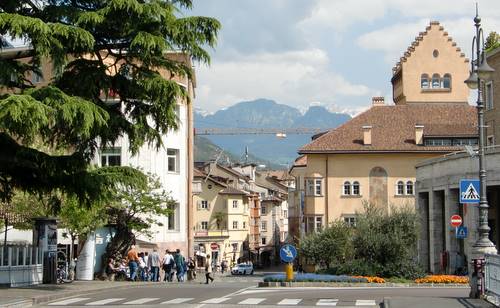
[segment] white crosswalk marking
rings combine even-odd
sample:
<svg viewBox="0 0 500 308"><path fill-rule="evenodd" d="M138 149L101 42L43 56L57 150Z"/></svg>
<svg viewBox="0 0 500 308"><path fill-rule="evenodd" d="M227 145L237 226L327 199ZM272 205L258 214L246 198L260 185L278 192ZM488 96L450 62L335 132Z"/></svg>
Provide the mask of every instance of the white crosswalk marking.
<svg viewBox="0 0 500 308"><path fill-rule="evenodd" d="M285 299L281 300L281 301L276 304L278 305L296 305L302 301L302 299Z"/></svg>
<svg viewBox="0 0 500 308"><path fill-rule="evenodd" d="M356 301L355 305L358 306L375 306L376 304L375 300L356 300Z"/></svg>
<svg viewBox="0 0 500 308"><path fill-rule="evenodd" d="M175 299L163 302L160 304L178 304L187 302L192 300L195 298L177 298Z"/></svg>
<svg viewBox="0 0 500 308"><path fill-rule="evenodd" d="M58 306L61 305L66 305L74 303L81 301L87 300L90 298L70 298L72 299L61 300L63 301L54 302L47 305L51 305Z"/></svg>
<svg viewBox="0 0 500 308"><path fill-rule="evenodd" d="M223 298L214 298L206 300L201 302L201 304L217 304L221 303L230 299L231 298L227 298L221 297Z"/></svg>
<svg viewBox="0 0 500 308"><path fill-rule="evenodd" d="M316 304L316 306L336 306L339 300L337 299L320 299Z"/></svg>
<svg viewBox="0 0 500 308"><path fill-rule="evenodd" d="M125 305L133 305L142 304L150 302L161 299L159 298L141 298L139 299L123 303Z"/></svg>
<svg viewBox="0 0 500 308"><path fill-rule="evenodd" d="M238 304L245 305L256 305L264 301L267 298L248 298L244 300L238 303Z"/></svg>
<svg viewBox="0 0 500 308"><path fill-rule="evenodd" d="M86 303L86 305L90 306L105 305L110 303L115 302L122 300L125 300L125 298L108 298L110 299L105 299L92 302Z"/></svg>

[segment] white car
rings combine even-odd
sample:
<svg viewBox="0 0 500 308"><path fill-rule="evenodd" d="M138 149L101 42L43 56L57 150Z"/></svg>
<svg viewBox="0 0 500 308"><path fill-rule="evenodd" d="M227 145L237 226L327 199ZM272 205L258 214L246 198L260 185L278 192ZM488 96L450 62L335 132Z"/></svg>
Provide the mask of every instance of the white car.
<svg viewBox="0 0 500 308"><path fill-rule="evenodd" d="M231 273L234 275L239 275L237 274L243 275L250 274L251 276L254 272L253 265L251 264L238 264L232 268Z"/></svg>

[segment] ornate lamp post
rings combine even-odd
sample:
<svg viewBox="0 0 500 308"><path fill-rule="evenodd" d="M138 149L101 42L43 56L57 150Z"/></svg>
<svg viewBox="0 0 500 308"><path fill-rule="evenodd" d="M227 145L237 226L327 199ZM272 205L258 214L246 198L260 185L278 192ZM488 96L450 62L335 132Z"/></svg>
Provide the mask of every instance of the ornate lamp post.
<svg viewBox="0 0 500 308"><path fill-rule="evenodd" d="M484 46L484 38L483 31L481 27L481 18L479 17L476 4L476 15L474 19L476 31L476 34L472 42L472 49L471 70L469 78L464 81L470 89L477 89L478 130L479 134L479 144L478 148L479 164L480 196L478 230L479 236L472 248L472 259L474 260L475 270L481 272L482 259L484 259L485 254L496 254L497 252L494 244L490 241L489 236L490 227L488 225L488 209L486 177L485 161L484 146L485 148L484 127L484 119L483 83L491 78L494 70L490 67L486 61ZM480 279L480 273L476 273Z"/></svg>

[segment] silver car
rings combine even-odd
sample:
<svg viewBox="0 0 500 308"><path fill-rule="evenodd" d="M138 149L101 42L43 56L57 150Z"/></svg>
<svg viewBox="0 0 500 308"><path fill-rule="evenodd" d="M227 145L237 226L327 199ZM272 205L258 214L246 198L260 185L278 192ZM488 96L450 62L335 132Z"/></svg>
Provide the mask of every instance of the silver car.
<svg viewBox="0 0 500 308"><path fill-rule="evenodd" d="M253 265L251 264L238 264L232 268L231 273L234 275L244 275L248 274L252 275L254 272Z"/></svg>

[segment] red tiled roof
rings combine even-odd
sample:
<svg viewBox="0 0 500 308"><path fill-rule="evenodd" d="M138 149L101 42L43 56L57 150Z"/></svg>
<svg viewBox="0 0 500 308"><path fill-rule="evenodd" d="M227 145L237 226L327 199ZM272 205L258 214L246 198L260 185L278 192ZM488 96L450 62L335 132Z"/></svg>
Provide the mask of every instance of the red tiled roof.
<svg viewBox="0 0 500 308"><path fill-rule="evenodd" d="M196 177L206 177L207 175L206 173L201 170L197 168L193 168L193 176Z"/></svg>
<svg viewBox="0 0 500 308"><path fill-rule="evenodd" d="M247 195L247 193L241 190L232 187L228 187L219 192L219 194L223 194L238 195Z"/></svg>
<svg viewBox="0 0 500 308"><path fill-rule="evenodd" d="M415 125L424 125L424 137L436 136L445 137L477 137L477 111L475 107L464 104L424 103L414 104L382 106L373 106L368 110L335 129L334 129L299 149L299 154L330 152L336 153L363 152L371 152L375 151L386 152L449 152L457 150L461 147L453 146L424 146L415 144ZM372 126L371 133L371 145L363 145L363 126Z"/></svg>
<svg viewBox="0 0 500 308"><path fill-rule="evenodd" d="M302 155L295 159L295 161L292 167L307 166L307 157L306 155Z"/></svg>

